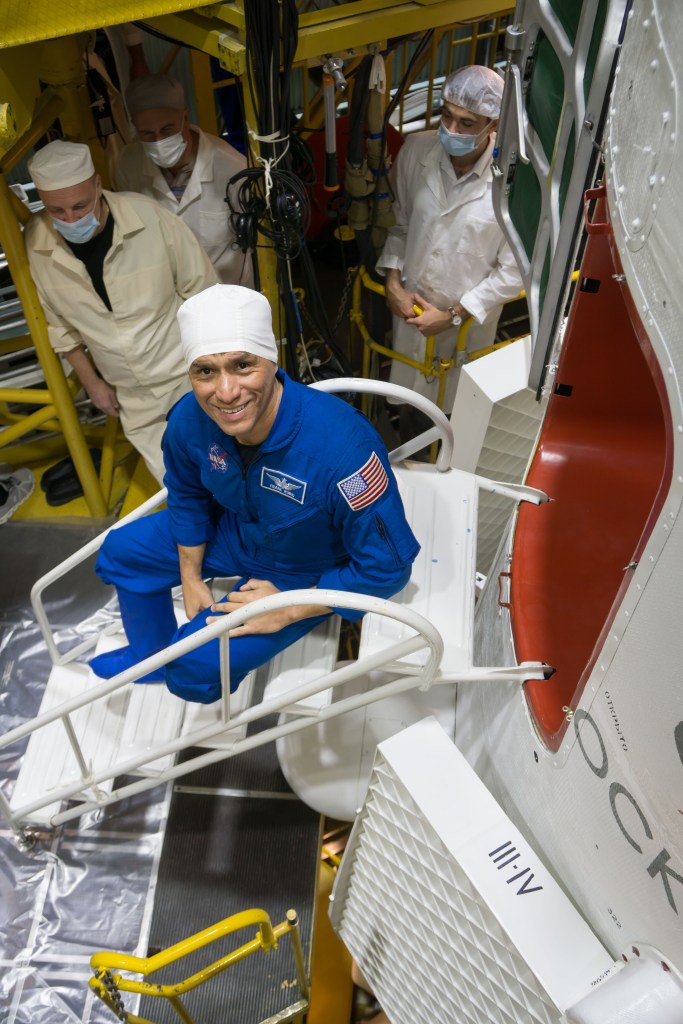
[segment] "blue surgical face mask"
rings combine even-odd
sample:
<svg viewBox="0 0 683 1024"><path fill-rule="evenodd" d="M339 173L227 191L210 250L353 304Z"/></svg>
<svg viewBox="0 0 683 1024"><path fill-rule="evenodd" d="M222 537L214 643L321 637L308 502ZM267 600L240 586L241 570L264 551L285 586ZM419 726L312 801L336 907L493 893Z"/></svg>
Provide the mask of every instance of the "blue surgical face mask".
<svg viewBox="0 0 683 1024"><path fill-rule="evenodd" d="M100 226L99 220L92 210L88 214L76 221L69 223L64 221L53 219L52 223L56 231L62 235L66 241L77 244L89 241L94 235Z"/></svg>
<svg viewBox="0 0 683 1024"><path fill-rule="evenodd" d="M440 140L444 148L448 155L458 157L467 155L473 152L478 146L484 133L489 131L488 125L479 133L476 135L461 133L449 133L441 121L439 127L439 134Z"/></svg>

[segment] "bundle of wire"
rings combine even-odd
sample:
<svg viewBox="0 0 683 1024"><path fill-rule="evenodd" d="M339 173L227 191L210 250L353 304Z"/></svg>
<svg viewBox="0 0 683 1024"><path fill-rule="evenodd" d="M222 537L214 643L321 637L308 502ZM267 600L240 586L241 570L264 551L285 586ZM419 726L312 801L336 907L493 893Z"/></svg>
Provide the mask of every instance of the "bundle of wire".
<svg viewBox="0 0 683 1024"><path fill-rule="evenodd" d="M296 379L300 379L298 349L305 348L300 310L293 282L293 264L295 260L306 296L306 318L313 329L317 340L327 346L344 374L352 372L346 356L335 343L306 243L306 236L310 223L310 201L306 185L294 168L294 162L307 174L307 184L311 183L310 161L303 157L300 143L290 132L292 122L290 96L291 70L297 43L298 13L294 0L273 4L271 0L251 0L245 7L245 32L248 70L247 81L256 124L249 128L254 151L258 150L257 164L234 176L228 184L227 200L230 206L232 226L241 249L254 251L260 240L272 247L276 257L276 278L280 302L275 325L277 336L288 339L282 355L283 368ZM256 265L256 287L260 284Z"/></svg>

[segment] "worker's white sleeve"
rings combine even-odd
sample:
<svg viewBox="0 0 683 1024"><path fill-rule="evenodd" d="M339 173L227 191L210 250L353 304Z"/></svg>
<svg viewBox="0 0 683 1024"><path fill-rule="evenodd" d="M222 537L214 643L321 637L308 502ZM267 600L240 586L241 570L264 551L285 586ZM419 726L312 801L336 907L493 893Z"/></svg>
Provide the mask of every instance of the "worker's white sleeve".
<svg viewBox="0 0 683 1024"><path fill-rule="evenodd" d="M54 351L61 354L69 352L84 345L83 339L78 331L67 323L53 308L43 290L34 278L39 297L47 323L49 342Z"/></svg>
<svg viewBox="0 0 683 1024"><path fill-rule="evenodd" d="M123 191L136 191L133 184L128 178L125 171L125 162L122 158L124 154L123 151L119 156L115 167L114 178L115 190L120 192Z"/></svg>
<svg viewBox="0 0 683 1024"><path fill-rule="evenodd" d="M158 211L162 230L168 246L169 259L173 268L177 293L185 299L217 283L218 277L212 264L194 234L181 218L159 206Z"/></svg>
<svg viewBox="0 0 683 1024"><path fill-rule="evenodd" d="M522 278L509 245L503 240L499 250L497 263L489 275L478 284L457 297L460 304L465 307L477 322L482 323L498 305L517 296L522 289Z"/></svg>
<svg viewBox="0 0 683 1024"><path fill-rule="evenodd" d="M396 269L403 271L409 220L412 207L412 200L404 166L408 162L401 159L403 151L400 151L390 174L389 181L394 194L392 208L395 218L395 223L388 231L384 247L376 263L375 268L380 275L385 276L386 269Z"/></svg>

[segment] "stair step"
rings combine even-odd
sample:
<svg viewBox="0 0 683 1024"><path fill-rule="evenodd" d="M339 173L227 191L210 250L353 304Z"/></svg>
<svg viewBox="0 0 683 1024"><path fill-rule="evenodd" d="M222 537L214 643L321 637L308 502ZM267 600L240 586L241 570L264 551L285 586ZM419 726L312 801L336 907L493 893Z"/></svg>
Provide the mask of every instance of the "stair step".
<svg viewBox="0 0 683 1024"><path fill-rule="evenodd" d="M264 701L280 698L297 687L316 680L334 669L337 658L341 618L337 615L332 615L295 643L278 654L271 663L268 682L264 694ZM283 708L284 712L314 715L331 702L332 692L327 689Z"/></svg>
<svg viewBox="0 0 683 1024"><path fill-rule="evenodd" d="M120 761L141 755L179 736L186 704L169 693L164 684L132 684L71 713L70 719L86 764L92 773L106 770ZM62 721L55 721L33 733L30 738L11 800L11 807L15 810L78 781L83 777ZM52 668L38 714L53 710L65 702L81 696L101 682L86 664L73 663ZM97 790L86 782L73 799L89 801L112 791L113 779L97 785ZM174 754L144 764L135 774L151 776L158 774L173 763ZM42 808L27 816L31 822L47 825L60 806L58 802ZM98 654L124 645L126 639L120 634L99 637L96 650Z"/></svg>

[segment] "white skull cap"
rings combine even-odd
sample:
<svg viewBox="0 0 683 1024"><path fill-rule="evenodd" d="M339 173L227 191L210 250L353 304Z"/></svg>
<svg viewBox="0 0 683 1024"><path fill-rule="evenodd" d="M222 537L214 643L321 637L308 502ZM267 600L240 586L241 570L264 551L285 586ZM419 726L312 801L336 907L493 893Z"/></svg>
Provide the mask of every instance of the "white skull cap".
<svg viewBox="0 0 683 1024"><path fill-rule="evenodd" d="M473 65L458 69L447 77L443 84L441 93L442 101L450 102L480 116L495 119L499 116L504 86L504 81L497 72L485 66Z"/></svg>
<svg viewBox="0 0 683 1024"><path fill-rule="evenodd" d="M184 90L181 82L166 74L153 74L133 79L128 86L125 92L126 105L131 116L140 112L153 109L171 109L184 110L186 106Z"/></svg>
<svg viewBox="0 0 683 1024"><path fill-rule="evenodd" d="M196 359L203 356L229 352L247 352L273 362L278 363L278 353L272 326L272 314L269 302L261 293L239 285L216 284L188 299L178 310L177 317L180 329L182 348L188 370Z"/></svg>
<svg viewBox="0 0 683 1024"><path fill-rule="evenodd" d="M42 191L51 191L69 187L91 179L96 172L89 148L86 144L56 140L37 151L28 164L29 173L36 187Z"/></svg>

